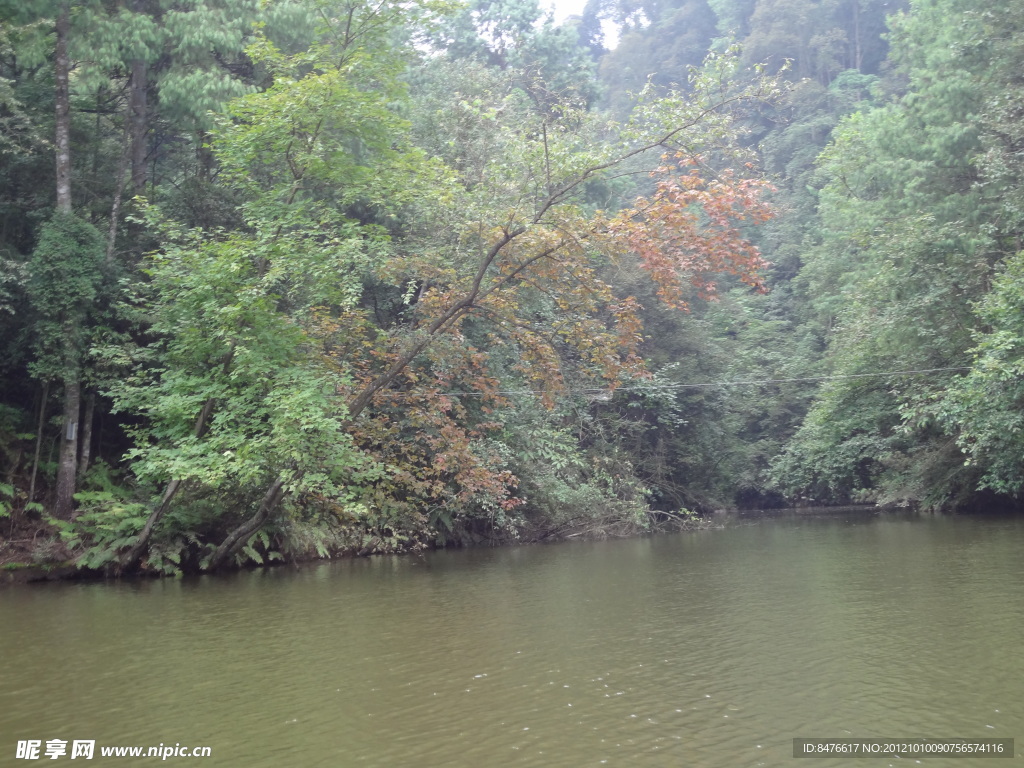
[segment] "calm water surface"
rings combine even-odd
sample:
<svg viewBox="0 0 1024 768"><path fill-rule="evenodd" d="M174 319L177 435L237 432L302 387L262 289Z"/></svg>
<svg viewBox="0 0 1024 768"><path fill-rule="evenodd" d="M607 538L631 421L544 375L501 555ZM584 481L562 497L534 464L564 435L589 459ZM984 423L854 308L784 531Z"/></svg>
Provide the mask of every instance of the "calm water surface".
<svg viewBox="0 0 1024 768"><path fill-rule="evenodd" d="M208 744L214 755L205 759L169 758L167 765L240 766L435 766L439 767L736 766L855 766L865 761L792 759L793 737L1016 737L1018 756L1011 760L929 759L926 767L1020 765L1024 754L1024 519L845 514L731 521L724 529L640 540L436 553L425 557L381 558L192 580L70 585L29 585L0 589L0 765L39 763L13 759L18 739L95 739L98 745ZM98 758L85 765L156 765L156 759ZM914 765L914 760L869 760L867 766Z"/></svg>

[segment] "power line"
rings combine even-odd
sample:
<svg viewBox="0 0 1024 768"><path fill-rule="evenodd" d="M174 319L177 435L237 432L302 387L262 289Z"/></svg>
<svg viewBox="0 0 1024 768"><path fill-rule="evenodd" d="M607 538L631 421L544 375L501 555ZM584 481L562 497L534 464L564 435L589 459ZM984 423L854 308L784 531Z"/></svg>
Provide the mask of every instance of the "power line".
<svg viewBox="0 0 1024 768"><path fill-rule="evenodd" d="M939 372L960 371L970 371L970 367L945 367L941 368L922 369L856 374L845 374L811 377L796 377L752 380L729 381L693 384L681 383L664 385L664 388L678 389L689 388L708 388L722 386L762 385L767 384L837 380L908 375L916 375ZM622 387L621 389L627 390L632 389L641 390L645 387Z"/></svg>
<svg viewBox="0 0 1024 768"><path fill-rule="evenodd" d="M942 372L969 371L971 367L942 367L940 368L918 369L855 374L844 374L824 376L775 378L750 380L723 381L703 383L671 383L624 386L616 388L616 391L635 391L699 389L734 386L754 386L772 384L806 382L818 382L864 378L919 375ZM606 388L592 387L586 388L565 390L564 394L574 394L611 395L610 390ZM498 390L486 394L511 396L516 395L533 395L544 394L546 390ZM437 394L448 396L484 396L481 391L466 391L462 392L441 392ZM387 391L379 393L397 396L407 395L411 393Z"/></svg>

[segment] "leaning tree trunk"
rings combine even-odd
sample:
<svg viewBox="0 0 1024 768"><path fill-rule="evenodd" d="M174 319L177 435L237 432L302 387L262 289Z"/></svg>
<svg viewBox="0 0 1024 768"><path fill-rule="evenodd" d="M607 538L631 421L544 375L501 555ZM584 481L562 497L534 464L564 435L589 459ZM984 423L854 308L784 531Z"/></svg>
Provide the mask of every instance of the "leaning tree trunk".
<svg viewBox="0 0 1024 768"><path fill-rule="evenodd" d="M160 503L151 513L131 550L121 560L121 568L125 570L134 569L147 547L156 525L167 511L176 495L185 482L179 478L172 478L166 487ZM193 436L196 440L202 437L215 406L214 398L209 398L204 404L197 418L193 428ZM232 341L224 358L222 365L222 375L226 375L230 370L237 345Z"/></svg>
<svg viewBox="0 0 1024 768"><path fill-rule="evenodd" d="M375 395L398 378L413 360L432 344L437 335L451 327L472 310L479 297L494 289L483 289L483 281L488 270L503 248L526 231L518 229L506 233L489 250L479 264L477 272L464 297L432 321L420 338L397 356L390 367L364 387L349 404L346 425L354 422L369 405ZM258 511L240 524L224 539L207 566L207 570L216 570L256 532L260 529L286 494L284 486L287 472L281 471L277 476L265 494ZM305 472L300 470L290 477L293 485L297 484ZM298 469L293 465L292 470Z"/></svg>
<svg viewBox="0 0 1024 768"><path fill-rule="evenodd" d="M219 569L230 556L242 546L254 534L263 526L285 495L285 476L282 472L276 478L266 492L255 515L236 528L225 539L214 553L206 569L212 571Z"/></svg>
<svg viewBox="0 0 1024 768"><path fill-rule="evenodd" d="M174 498L184 483L181 479L175 478L170 481L166 487L160 503L150 514L143 528L131 549L121 560L120 566L122 570L132 570L137 564L147 548L155 527L170 507ZM198 417L193 430L194 437L198 439L205 429L207 421L212 413L215 401L211 398L206 401Z"/></svg>

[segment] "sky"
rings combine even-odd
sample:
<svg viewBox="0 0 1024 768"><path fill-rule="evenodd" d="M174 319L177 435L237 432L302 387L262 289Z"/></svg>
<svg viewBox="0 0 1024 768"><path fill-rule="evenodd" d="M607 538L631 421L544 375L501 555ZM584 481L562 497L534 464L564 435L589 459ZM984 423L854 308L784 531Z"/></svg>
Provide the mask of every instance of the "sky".
<svg viewBox="0 0 1024 768"><path fill-rule="evenodd" d="M559 22L571 15L577 14L581 14L586 3L586 0L548 0L541 4L553 8L555 12L555 19Z"/></svg>
<svg viewBox="0 0 1024 768"><path fill-rule="evenodd" d="M556 22L560 22L572 15L581 15L586 4L587 0L541 0L541 6L553 8ZM618 40L618 31L615 25L608 21L602 21L602 27L604 34L604 46L609 49L614 48Z"/></svg>

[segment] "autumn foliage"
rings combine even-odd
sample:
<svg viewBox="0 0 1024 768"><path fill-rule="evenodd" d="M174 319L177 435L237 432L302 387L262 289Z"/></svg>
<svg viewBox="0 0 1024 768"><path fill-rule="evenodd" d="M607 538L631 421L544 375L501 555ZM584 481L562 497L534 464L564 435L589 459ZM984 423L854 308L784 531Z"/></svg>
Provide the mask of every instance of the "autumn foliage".
<svg viewBox="0 0 1024 768"><path fill-rule="evenodd" d="M732 171L726 170L710 181L702 175L699 160L678 153L663 158L663 163L652 175L658 179L656 192L651 199L639 199L633 208L620 214L620 221L613 224L613 230L621 234L657 286L657 296L672 307L687 309L687 283L704 299L713 298L716 290L714 275L732 274L755 289L763 290L762 270L768 266L756 246L747 239L741 229L745 225L764 223L772 217L772 209L763 197L771 186L759 179L737 179Z"/></svg>
<svg viewBox="0 0 1024 768"><path fill-rule="evenodd" d="M386 479L369 491L371 505L391 508L414 529L434 510L445 510L446 521L477 510L508 511L524 501L515 495L518 482L488 439L503 428L503 410L509 403L501 386L532 392L549 409L567 388L591 387L611 391L634 378L647 376L641 354L644 338L640 304L634 296L620 294L607 277L618 264L638 263L656 285L656 294L668 305L685 311L692 295L714 299L716 277L729 274L756 289L762 289L760 270L766 266L757 248L744 237L743 227L767 221L772 212L764 197L768 184L723 173L712 179L704 178L699 160L677 155L665 158L652 175L656 182L655 194L614 215L585 215L577 205L546 206L544 215L494 228L476 243L480 258L453 270L451 262L434 268L416 252L387 262L379 277L397 284L416 274L419 286L404 321L385 331L370 321L368 311L354 310L338 320L332 354L335 364L356 373L345 399L355 416L350 426L357 445L390 469ZM504 360L504 385L495 370L497 357Z"/></svg>

